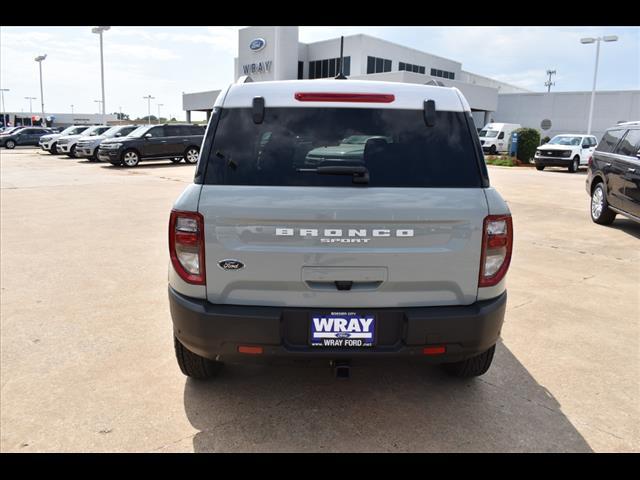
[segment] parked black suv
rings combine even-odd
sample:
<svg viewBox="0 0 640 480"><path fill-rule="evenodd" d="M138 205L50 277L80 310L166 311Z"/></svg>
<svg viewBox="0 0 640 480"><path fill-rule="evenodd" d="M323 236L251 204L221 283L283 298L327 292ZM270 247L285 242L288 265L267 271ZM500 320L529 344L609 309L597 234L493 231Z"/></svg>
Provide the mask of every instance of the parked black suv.
<svg viewBox="0 0 640 480"><path fill-rule="evenodd" d="M26 127L14 130L7 134L0 134L0 146L4 146L8 149L12 149L19 145L38 145L40 137L53 133L52 129L39 127Z"/></svg>
<svg viewBox="0 0 640 480"><path fill-rule="evenodd" d="M189 124L165 124L163 125L151 125L139 127L125 137L107 139L100 144L98 151L98 159L118 166L135 167L141 160L151 160L168 159L178 164L183 158L188 163L195 164L197 162L205 130L204 126Z"/></svg>
<svg viewBox="0 0 640 480"><path fill-rule="evenodd" d="M640 122L627 122L608 129L605 133L589 161L586 185L587 192L591 195L591 216L593 221L599 224L607 225L612 223L618 213L636 221L640 222Z"/></svg>

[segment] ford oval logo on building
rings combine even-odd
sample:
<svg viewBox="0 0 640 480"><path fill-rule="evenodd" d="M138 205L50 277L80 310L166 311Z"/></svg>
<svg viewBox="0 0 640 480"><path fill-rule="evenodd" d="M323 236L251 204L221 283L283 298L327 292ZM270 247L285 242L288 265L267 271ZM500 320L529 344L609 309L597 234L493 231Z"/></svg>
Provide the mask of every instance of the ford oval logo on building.
<svg viewBox="0 0 640 480"><path fill-rule="evenodd" d="M266 45L266 41L262 38L257 38L250 42L249 48L253 51L259 51L263 49Z"/></svg>

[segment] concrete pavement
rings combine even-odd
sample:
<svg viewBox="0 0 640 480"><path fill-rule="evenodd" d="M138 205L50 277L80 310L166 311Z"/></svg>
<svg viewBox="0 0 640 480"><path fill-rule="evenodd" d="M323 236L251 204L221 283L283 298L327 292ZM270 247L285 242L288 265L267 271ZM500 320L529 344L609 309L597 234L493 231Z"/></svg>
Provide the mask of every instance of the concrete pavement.
<svg viewBox="0 0 640 480"><path fill-rule="evenodd" d="M509 298L503 336L490 371L481 378L462 382L448 378L437 368L405 363L376 368L354 367L350 381L335 380L327 367L299 367L231 366L214 382L189 381L180 373L174 358L167 295L167 220L172 203L192 177L194 166L166 162L125 169L41 153L34 149L4 150L0 150L1 255L0 260L0 450L4 452L63 451L507 451L640 451L640 226L620 217L611 227L596 226L589 218L584 172L570 175L564 171L490 167L491 180L510 204L514 218L515 248L508 280Z"/></svg>

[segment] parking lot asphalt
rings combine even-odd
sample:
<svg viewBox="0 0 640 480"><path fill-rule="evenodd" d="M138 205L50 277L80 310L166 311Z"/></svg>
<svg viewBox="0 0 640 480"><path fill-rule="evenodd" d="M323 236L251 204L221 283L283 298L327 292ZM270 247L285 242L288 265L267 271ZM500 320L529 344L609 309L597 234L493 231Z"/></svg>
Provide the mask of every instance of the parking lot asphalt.
<svg viewBox="0 0 640 480"><path fill-rule="evenodd" d="M515 233L514 255L508 278L509 298L505 323L492 368L481 378L461 381L446 377L437 367L411 363L353 367L351 380L335 379L328 367L288 366L229 366L219 378L209 382L188 381L180 372L174 357L167 294L167 225L170 206L193 176L194 166L165 162L124 169L51 155L34 149L0 150L1 213L0 302L0 451L5 452L61 452L362 451L390 452L513 451L629 452L640 451L640 225L619 217L610 228L590 222L584 172L569 174L567 170L489 167L492 184L500 191L512 210Z"/></svg>

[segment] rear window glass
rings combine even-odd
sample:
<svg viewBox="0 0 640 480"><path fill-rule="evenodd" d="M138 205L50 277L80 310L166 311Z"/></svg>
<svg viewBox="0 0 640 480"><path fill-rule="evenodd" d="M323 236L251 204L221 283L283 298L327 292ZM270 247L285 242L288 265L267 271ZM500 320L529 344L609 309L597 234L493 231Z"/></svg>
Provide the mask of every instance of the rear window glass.
<svg viewBox="0 0 640 480"><path fill-rule="evenodd" d="M222 109L208 161L204 184L274 186L354 186L354 175L326 174L335 167L365 168L369 178L367 187L480 187L482 182L472 137L463 112L437 112L435 127L426 127L422 110L365 109L361 108L267 108L263 123L254 124L250 108Z"/></svg>
<svg viewBox="0 0 640 480"><path fill-rule="evenodd" d="M618 142L626 130L622 129L617 129L615 130L610 130L605 133L601 141L597 146L596 150L602 152L613 152Z"/></svg>

